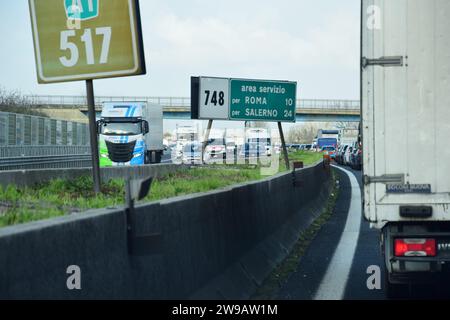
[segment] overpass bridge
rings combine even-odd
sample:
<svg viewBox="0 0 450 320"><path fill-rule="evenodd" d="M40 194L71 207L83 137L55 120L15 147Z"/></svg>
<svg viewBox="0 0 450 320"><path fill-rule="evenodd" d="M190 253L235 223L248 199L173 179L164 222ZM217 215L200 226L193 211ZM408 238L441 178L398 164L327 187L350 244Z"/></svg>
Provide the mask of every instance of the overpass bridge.
<svg viewBox="0 0 450 320"><path fill-rule="evenodd" d="M360 100L314 99L299 99L297 102L297 109L296 116L298 122L358 122L360 119ZM77 121L86 121L87 107L86 96L80 96L33 95L25 97L40 110L52 117ZM102 102L120 101L145 101L151 103L156 103L163 106L164 115L164 119L190 119L190 97L168 97L126 96L97 96L95 100L97 112L101 112L101 106Z"/></svg>

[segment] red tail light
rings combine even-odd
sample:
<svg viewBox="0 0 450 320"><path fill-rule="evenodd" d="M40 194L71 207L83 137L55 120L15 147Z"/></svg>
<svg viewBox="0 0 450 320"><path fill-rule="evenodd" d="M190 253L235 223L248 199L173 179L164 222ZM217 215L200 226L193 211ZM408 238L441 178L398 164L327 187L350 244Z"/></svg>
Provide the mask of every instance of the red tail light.
<svg viewBox="0 0 450 320"><path fill-rule="evenodd" d="M413 257L436 256L436 239L395 239L395 256L400 257L406 256L409 257Z"/></svg>

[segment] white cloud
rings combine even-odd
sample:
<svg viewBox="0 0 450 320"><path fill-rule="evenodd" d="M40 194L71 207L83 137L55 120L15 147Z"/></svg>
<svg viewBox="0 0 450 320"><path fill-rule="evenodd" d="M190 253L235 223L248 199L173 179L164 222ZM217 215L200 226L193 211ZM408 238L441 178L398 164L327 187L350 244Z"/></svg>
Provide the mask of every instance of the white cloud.
<svg viewBox="0 0 450 320"><path fill-rule="evenodd" d="M313 27L301 32L280 29L275 25L267 25L261 28L261 23L257 19L249 20L245 23L213 17L201 18L184 17L173 13L162 15L151 25L158 45L152 46L152 56L155 63L162 64L166 66L178 66L182 67L188 64L192 66L216 65L228 68L232 66L239 68L249 63L261 67L268 65L277 64L282 68L291 68L312 67L327 68L331 66L353 67L358 55L358 35L357 22L350 15L340 14L336 16L326 25Z"/></svg>

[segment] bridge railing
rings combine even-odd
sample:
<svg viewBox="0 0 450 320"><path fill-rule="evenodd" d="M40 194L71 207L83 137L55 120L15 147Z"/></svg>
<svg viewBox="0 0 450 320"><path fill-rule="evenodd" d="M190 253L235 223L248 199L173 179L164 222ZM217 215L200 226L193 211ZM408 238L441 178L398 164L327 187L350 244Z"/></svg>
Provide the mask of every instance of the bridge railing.
<svg viewBox="0 0 450 320"><path fill-rule="evenodd" d="M95 101L96 105L100 107L103 102L133 101L134 102L141 101L159 104L165 107L176 108L190 108L190 97L161 97L139 96L96 96ZM360 100L354 100L322 99L298 99L297 104L298 108L313 109L333 110L337 109L342 110L360 110ZM34 95L26 97L33 105L54 106L87 106L86 96L68 96L46 95Z"/></svg>

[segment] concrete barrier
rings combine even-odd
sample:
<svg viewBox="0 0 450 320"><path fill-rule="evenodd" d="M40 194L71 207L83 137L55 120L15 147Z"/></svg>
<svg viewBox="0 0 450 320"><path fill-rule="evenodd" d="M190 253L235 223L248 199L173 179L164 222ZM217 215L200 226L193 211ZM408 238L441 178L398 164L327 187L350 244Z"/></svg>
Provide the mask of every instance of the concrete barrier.
<svg viewBox="0 0 450 320"><path fill-rule="evenodd" d="M73 179L82 176L92 175L92 168L71 168L69 169L47 169L25 170L0 171L0 186L6 187L11 184L21 187L31 186L37 183L45 182L54 179ZM183 166L172 164L158 164L154 165L135 166L123 167L111 167L101 168L101 173L102 181L108 181L115 178L124 178L128 177L138 179L152 176L154 177L159 176L179 170Z"/></svg>
<svg viewBox="0 0 450 320"><path fill-rule="evenodd" d="M299 237L299 231L307 227L322 210L330 191L330 176L321 163L315 166L298 170L295 176L300 185L294 188L291 173L282 174L262 181L234 186L223 190L175 198L138 206L135 212L135 227L134 232L135 236L152 235L161 248L141 256L129 255L127 249L126 213L124 209L98 210L82 214L0 229L0 298L13 299L17 298L98 299L135 298L158 299L213 298L242 299L248 298L278 262L286 256L292 245ZM81 290L67 290L67 267L75 264L81 268Z"/></svg>

